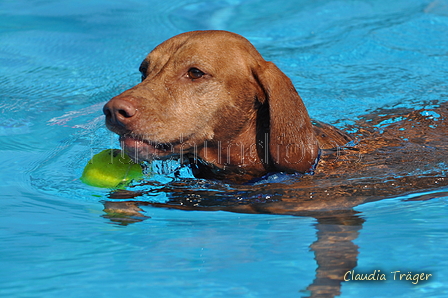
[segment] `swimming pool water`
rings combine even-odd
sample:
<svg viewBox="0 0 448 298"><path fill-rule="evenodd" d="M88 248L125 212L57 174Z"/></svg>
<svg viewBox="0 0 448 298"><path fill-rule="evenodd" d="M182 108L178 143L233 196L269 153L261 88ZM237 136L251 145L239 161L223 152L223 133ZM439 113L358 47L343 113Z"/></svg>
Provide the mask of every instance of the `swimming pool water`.
<svg viewBox="0 0 448 298"><path fill-rule="evenodd" d="M178 33L199 29L225 29L241 34L250 40L267 60L274 61L293 81L313 118L341 126L350 124L364 114L383 108L430 108L448 100L448 0L393 1L288 1L278 2L262 0L195 1L30 1L3 1L0 5L0 145L1 180L0 205L0 297L304 297L316 276L317 265L313 247L326 244L329 257L336 250L358 248L356 271L362 273L397 271L434 274L431 280L414 285L407 281L382 281L346 282L340 287L341 297L447 297L448 291L445 281L448 275L447 187L434 187L425 193L405 194L397 193L395 197L354 207L358 213L349 218L357 223L348 227L337 222L297 216L235 213L220 211L185 211L143 206L144 216L131 223L108 216L103 210L109 191L86 186L78 180L90 155L105 149L118 147L117 137L105 130L101 109L105 101L139 82L138 66L145 55L157 44ZM327 237L337 237L338 230L353 236L353 241L316 242ZM166 198L164 193L155 191L152 199L163 202ZM155 178L162 184L171 179L160 175ZM422 201L408 200L418 197L429 198Z"/></svg>

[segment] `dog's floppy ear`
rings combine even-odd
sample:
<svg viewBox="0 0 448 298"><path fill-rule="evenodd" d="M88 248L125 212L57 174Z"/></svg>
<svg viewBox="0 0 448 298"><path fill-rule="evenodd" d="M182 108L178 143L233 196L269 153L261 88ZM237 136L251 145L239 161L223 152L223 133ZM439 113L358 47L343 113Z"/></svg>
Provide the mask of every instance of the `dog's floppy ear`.
<svg viewBox="0 0 448 298"><path fill-rule="evenodd" d="M254 71L254 75L264 92L261 96L260 101L269 107L269 159L272 164L269 166L281 171L292 172L299 172L304 173L309 171L317 161L319 149L309 115L299 95L295 89L290 79L272 62L262 61Z"/></svg>

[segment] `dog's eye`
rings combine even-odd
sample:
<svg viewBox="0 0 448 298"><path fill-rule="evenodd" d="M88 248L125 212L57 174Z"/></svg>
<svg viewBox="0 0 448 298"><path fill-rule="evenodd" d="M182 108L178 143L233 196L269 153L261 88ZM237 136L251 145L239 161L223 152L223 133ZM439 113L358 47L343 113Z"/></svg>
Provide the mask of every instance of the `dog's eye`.
<svg viewBox="0 0 448 298"><path fill-rule="evenodd" d="M188 72L188 77L194 80L195 79L200 79L205 73L200 70L196 68L190 68Z"/></svg>
<svg viewBox="0 0 448 298"><path fill-rule="evenodd" d="M146 79L146 75L148 67L146 62L145 64L145 60L140 66L139 69L140 74L141 72L141 79L142 81Z"/></svg>
<svg viewBox="0 0 448 298"><path fill-rule="evenodd" d="M146 79L146 75L147 69L144 69L140 68L141 78L142 81Z"/></svg>

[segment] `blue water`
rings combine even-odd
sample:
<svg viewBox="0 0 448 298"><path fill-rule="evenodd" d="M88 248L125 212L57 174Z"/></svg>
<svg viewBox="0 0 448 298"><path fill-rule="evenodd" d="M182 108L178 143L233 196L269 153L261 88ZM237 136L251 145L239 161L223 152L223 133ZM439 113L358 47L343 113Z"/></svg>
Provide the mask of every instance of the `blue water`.
<svg viewBox="0 0 448 298"><path fill-rule="evenodd" d="M198 29L223 29L242 34L252 42L267 60L274 61L293 81L313 118L342 126L351 123L361 115L382 108L423 108L448 100L448 0L388 1L249 1L239 0L217 1L89 1L85 0L47 1L16 0L0 2L0 182L0 297L302 297L315 278L317 265L310 247L317 239L318 223L315 218L284 215L240 214L221 211L185 211L142 206L146 219L127 225L117 223L106 216L103 210L108 191L87 186L78 181L82 170L92 154L107 148L118 148L117 138L105 129L101 109L105 101L139 82L138 66L145 55L157 44L178 33ZM342 297L447 297L448 260L447 187L437 187L427 193L400 196L354 207L363 223L353 243L359 247L355 271L370 273L374 270L430 273L434 276L428 281L414 285L407 281L388 281L345 282L340 289ZM405 201L410 198L425 194L433 199L425 201ZM160 183L170 179L161 175L156 177ZM157 200L164 201L163 194L158 194Z"/></svg>

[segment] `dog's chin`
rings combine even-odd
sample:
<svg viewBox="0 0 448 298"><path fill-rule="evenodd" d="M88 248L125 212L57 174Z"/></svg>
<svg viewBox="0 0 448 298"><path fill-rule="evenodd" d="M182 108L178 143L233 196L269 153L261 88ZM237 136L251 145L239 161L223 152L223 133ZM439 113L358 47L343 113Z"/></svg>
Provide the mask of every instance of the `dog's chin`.
<svg viewBox="0 0 448 298"><path fill-rule="evenodd" d="M139 163L144 161L161 160L166 160L172 158L174 158L177 154L174 153L173 145L166 143L157 143L148 141L143 139L124 135L120 137L120 144L122 148L130 158L134 160L134 162Z"/></svg>

